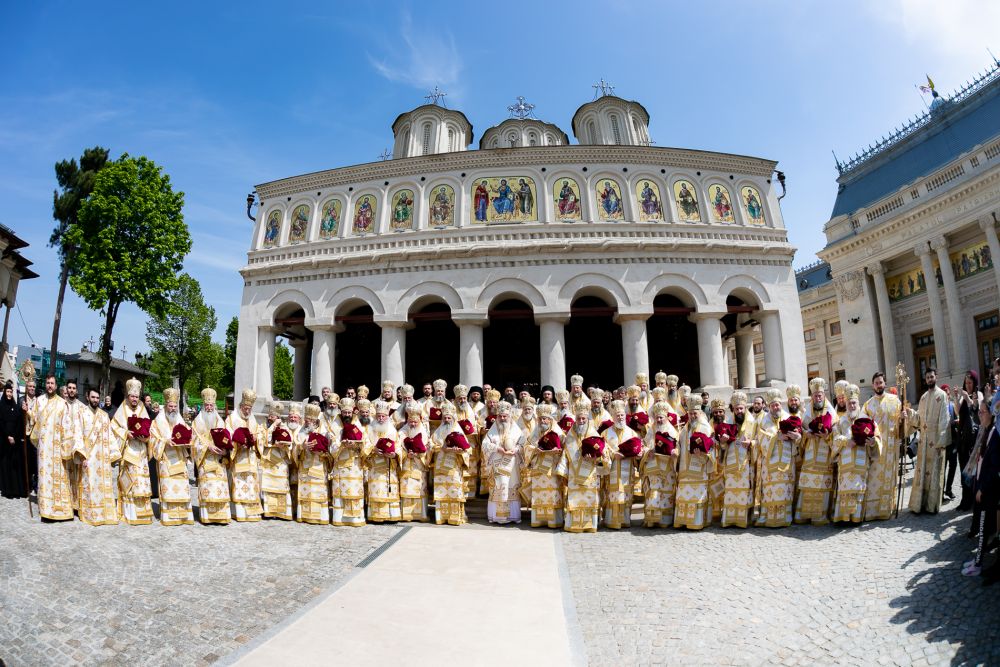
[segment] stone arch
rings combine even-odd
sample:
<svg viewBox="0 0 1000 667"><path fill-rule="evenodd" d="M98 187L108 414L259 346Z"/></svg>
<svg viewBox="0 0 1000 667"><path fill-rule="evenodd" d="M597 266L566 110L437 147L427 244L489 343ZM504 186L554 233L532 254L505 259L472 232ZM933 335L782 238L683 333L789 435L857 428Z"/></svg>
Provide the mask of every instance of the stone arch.
<svg viewBox="0 0 1000 667"><path fill-rule="evenodd" d="M702 288L694 281L686 276L678 274L661 274L650 281L644 289L641 303L645 305L652 305L655 298L662 293L666 293L678 298L688 307L698 310L708 305L708 300Z"/></svg>
<svg viewBox="0 0 1000 667"><path fill-rule="evenodd" d="M487 309L491 307L497 302L506 298L515 298L528 302L533 309L544 308L546 304L545 298L537 288L524 280L516 278L501 278L487 285L480 294L476 302L476 309Z"/></svg>
<svg viewBox="0 0 1000 667"><path fill-rule="evenodd" d="M729 278L720 285L718 292L718 298L721 303L725 303L726 298L731 295L738 297L748 304L763 308L771 301L768 291L760 281L748 275L740 274Z"/></svg>
<svg viewBox="0 0 1000 667"><path fill-rule="evenodd" d="M293 304L298 306L305 312L305 317L310 318L314 318L314 310L312 300L299 290L289 289L281 292L273 297L266 306L267 318L271 324L274 324L275 319L280 310L289 305Z"/></svg>
<svg viewBox="0 0 1000 667"><path fill-rule="evenodd" d="M326 301L326 311L333 317L342 313L346 310L362 305L368 305L376 315L385 315L385 309L381 300L375 292L365 286L353 285L342 288L335 293Z"/></svg>
<svg viewBox="0 0 1000 667"><path fill-rule="evenodd" d="M401 296L397 304L397 314L405 317L416 307L420 307L436 300L444 301L453 311L464 309L464 304L461 297L453 287L438 281L421 282L412 287Z"/></svg>
<svg viewBox="0 0 1000 667"><path fill-rule="evenodd" d="M576 276L565 283L561 288L558 296L564 310L569 310L573 300L580 296L597 296L620 308L631 305L631 301L622 285L617 281L607 276L594 273L585 273Z"/></svg>

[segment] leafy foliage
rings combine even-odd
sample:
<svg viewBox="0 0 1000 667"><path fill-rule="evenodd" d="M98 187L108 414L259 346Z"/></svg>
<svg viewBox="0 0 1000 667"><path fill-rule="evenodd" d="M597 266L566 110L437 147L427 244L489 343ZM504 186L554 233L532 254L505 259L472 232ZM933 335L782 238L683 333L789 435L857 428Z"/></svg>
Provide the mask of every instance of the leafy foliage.
<svg viewBox="0 0 1000 667"><path fill-rule="evenodd" d="M75 247L69 284L91 309L103 311L105 318L101 349L103 386L107 387L110 379L110 343L114 325L122 302L131 302L157 319L165 317L170 309L170 297L177 287L183 259L191 247L191 238L182 215L183 193L172 191L169 177L152 161L145 157L134 158L124 155L98 172L92 193L80 208L78 223L66 230L65 241Z"/></svg>
<svg viewBox="0 0 1000 667"><path fill-rule="evenodd" d="M235 370L237 347L237 343L239 324L238 318L234 316L227 325L225 342L222 383L231 389L235 387Z"/></svg>
<svg viewBox="0 0 1000 667"><path fill-rule="evenodd" d="M278 341L275 346L273 373L273 381L272 392L275 398L282 400L291 400L294 389L294 383L292 357L291 351L282 341Z"/></svg>

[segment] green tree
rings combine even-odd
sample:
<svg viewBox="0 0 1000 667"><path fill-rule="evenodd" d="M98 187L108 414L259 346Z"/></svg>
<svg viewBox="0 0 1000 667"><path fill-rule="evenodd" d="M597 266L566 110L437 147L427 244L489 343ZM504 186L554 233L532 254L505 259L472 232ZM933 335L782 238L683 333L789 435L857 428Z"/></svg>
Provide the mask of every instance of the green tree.
<svg viewBox="0 0 1000 667"><path fill-rule="evenodd" d="M227 326L225 338L224 357L224 371L222 381L225 385L231 389L235 388L235 369L239 323L238 318L234 316Z"/></svg>
<svg viewBox="0 0 1000 667"><path fill-rule="evenodd" d="M57 223L51 234L48 245L57 248L60 264L60 275L50 348L53 371L57 356L62 309L74 251L74 246L67 242L67 231L78 223L78 214L83 203L93 190L97 174L108 163L109 149L98 146L84 151L78 164L76 159L63 160L55 164L56 181L63 190L53 192L53 216Z"/></svg>
<svg viewBox="0 0 1000 667"><path fill-rule="evenodd" d="M102 388L110 385L111 344L114 326L122 303L131 302L153 317L164 317L170 309L170 296L177 287L184 257L191 249L191 238L182 215L183 193L173 191L169 177L152 161L145 157L133 158L125 154L99 171L92 193L80 209L78 223L67 231L66 242L75 247L69 281L73 289L92 309L101 311L105 319L101 344L102 366Z"/></svg>
<svg viewBox="0 0 1000 667"><path fill-rule="evenodd" d="M218 323L214 308L204 303L200 283L186 273L179 276L177 287L169 295L169 306L162 315L152 317L147 324L147 342L154 354L161 356L171 365L170 377L177 377L180 387L187 387L186 382L205 362L212 344L211 335Z"/></svg>
<svg viewBox="0 0 1000 667"><path fill-rule="evenodd" d="M292 356L291 352L287 346L280 340L275 346L273 380L272 390L274 397L283 400L291 400L293 395L294 387Z"/></svg>
<svg viewBox="0 0 1000 667"><path fill-rule="evenodd" d="M232 388L224 383L224 369L225 353L222 345L211 340L204 348L199 356L195 369L187 383L187 390L193 395L198 395L203 388L212 387L216 389L220 399L231 393Z"/></svg>

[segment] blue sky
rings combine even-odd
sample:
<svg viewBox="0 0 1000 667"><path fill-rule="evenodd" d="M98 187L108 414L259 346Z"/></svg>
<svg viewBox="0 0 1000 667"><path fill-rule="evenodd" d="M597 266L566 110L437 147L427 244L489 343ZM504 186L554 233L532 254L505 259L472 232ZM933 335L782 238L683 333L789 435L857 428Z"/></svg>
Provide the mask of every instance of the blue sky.
<svg viewBox="0 0 1000 667"><path fill-rule="evenodd" d="M258 183L295 174L371 161L392 144L390 125L398 114L419 104L435 84L448 92L447 103L468 115L477 135L507 117L506 107L520 94L536 105L535 115L571 133L570 120L577 107L593 98L592 84L602 77L613 83L619 96L641 101L651 114L650 133L657 145L747 154L778 160L789 181L782 212L801 267L815 259L836 191L832 149L843 160L925 108L915 87L929 72L941 92L950 91L990 64L987 46L1000 55L1000 3L920 0L680 3L602 1L468 6L459 2L2 3L0 25L0 220L32 245L25 252L41 277L21 285L17 298L26 328L15 310L8 335L12 344L49 344L58 277L57 255L45 245L52 226L53 164L96 144L156 160L186 195L185 216L195 242L184 268L198 280L220 319L216 340L239 307L242 285L238 270L245 260L252 227L244 212L246 194ZM60 347L73 352L89 337L99 338L102 319L69 293ZM125 304L115 329L116 357L146 350L144 312Z"/></svg>

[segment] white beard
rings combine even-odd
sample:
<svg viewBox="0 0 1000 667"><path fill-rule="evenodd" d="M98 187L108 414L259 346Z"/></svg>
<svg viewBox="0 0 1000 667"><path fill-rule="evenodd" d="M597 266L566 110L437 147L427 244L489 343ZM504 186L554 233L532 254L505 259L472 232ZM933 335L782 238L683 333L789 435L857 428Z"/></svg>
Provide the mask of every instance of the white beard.
<svg viewBox="0 0 1000 667"><path fill-rule="evenodd" d="M203 412L202 417L203 421L209 429L218 427L219 423L219 417L217 412L213 411L214 412Z"/></svg>
<svg viewBox="0 0 1000 667"><path fill-rule="evenodd" d="M179 422L179 412L174 412L172 413L166 413L165 417L167 421L170 426L176 426Z"/></svg>
<svg viewBox="0 0 1000 667"><path fill-rule="evenodd" d="M861 410L859 409L855 411L848 410L847 414L850 420L855 420L861 417Z"/></svg>
<svg viewBox="0 0 1000 667"><path fill-rule="evenodd" d="M578 435L584 435L587 431L588 423L578 423L574 425L574 429Z"/></svg>

